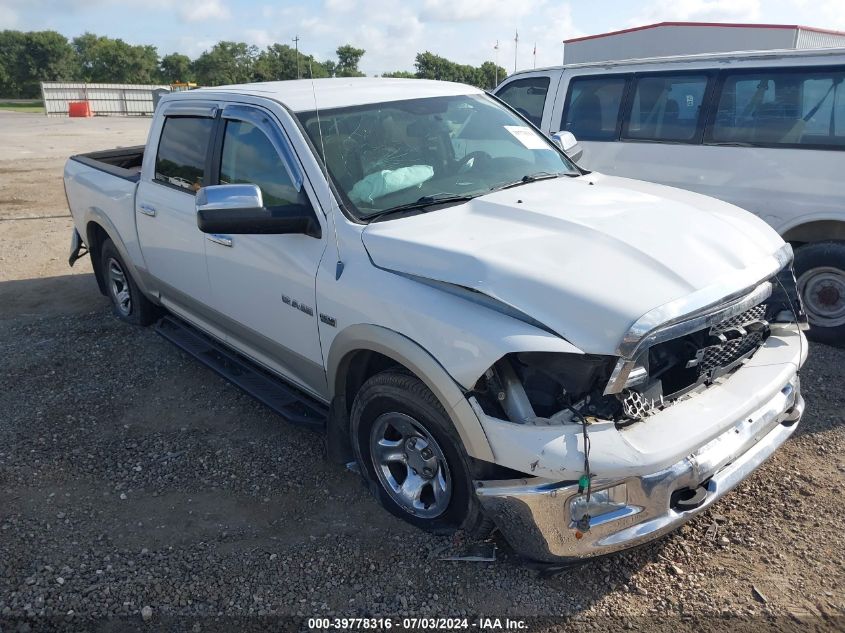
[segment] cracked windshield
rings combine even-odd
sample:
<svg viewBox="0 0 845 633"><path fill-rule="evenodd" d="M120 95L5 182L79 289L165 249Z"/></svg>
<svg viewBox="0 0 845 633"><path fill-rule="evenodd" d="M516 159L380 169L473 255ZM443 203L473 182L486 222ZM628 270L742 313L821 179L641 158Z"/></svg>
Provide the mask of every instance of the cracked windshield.
<svg viewBox="0 0 845 633"><path fill-rule="evenodd" d="M323 111L299 115L312 142L324 159L334 184L346 199L346 206L361 219L371 219L387 213L424 208L430 205L459 202L499 189L547 178L579 174L577 168L545 138L516 115L485 95L463 95L399 101Z"/></svg>

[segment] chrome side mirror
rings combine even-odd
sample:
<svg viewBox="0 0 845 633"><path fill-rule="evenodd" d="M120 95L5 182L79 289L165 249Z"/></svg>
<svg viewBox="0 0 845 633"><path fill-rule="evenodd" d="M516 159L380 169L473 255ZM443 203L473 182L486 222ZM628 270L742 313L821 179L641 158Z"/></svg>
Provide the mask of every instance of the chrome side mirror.
<svg viewBox="0 0 845 633"><path fill-rule="evenodd" d="M264 206L262 193L259 187L253 184L227 184L203 187L197 192L195 202L197 212L216 210L260 209Z"/></svg>
<svg viewBox="0 0 845 633"><path fill-rule="evenodd" d="M551 135L551 139L565 152L570 159L576 162L580 159L584 150L572 132L562 130Z"/></svg>
<svg viewBox="0 0 845 633"><path fill-rule="evenodd" d="M224 235L265 234L303 234L317 238L321 237L321 228L310 202L303 192L301 202L273 207L269 209L264 206L262 193L259 187L253 184L228 184L203 187L197 192L195 203L198 228L202 233Z"/></svg>

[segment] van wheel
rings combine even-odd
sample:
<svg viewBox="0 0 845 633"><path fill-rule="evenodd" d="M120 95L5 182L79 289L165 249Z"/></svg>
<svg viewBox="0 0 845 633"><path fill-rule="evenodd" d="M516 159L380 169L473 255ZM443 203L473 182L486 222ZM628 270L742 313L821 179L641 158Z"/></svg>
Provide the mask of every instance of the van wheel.
<svg viewBox="0 0 845 633"><path fill-rule="evenodd" d="M421 381L414 376L397 371L386 371L368 379L357 394L351 412L351 438L356 458L373 494L386 509L396 516L424 530L439 534L447 534L462 530L472 537L486 536L493 524L485 519L473 488L469 459L451 422L437 399Z"/></svg>
<svg viewBox="0 0 845 633"><path fill-rule="evenodd" d="M102 243L100 260L101 266L101 271L115 315L122 320L138 325L145 326L154 322L158 315L158 309L140 291L113 243L109 238Z"/></svg>
<svg viewBox="0 0 845 633"><path fill-rule="evenodd" d="M832 241L808 244L796 249L794 265L798 289L811 327L807 334L809 339L839 347L845 347L845 243Z"/></svg>

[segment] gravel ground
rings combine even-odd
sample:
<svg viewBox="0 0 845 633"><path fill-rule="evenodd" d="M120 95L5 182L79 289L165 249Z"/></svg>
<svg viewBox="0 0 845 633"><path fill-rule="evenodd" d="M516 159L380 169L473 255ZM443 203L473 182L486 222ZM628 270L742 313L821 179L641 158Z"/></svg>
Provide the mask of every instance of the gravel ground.
<svg viewBox="0 0 845 633"><path fill-rule="evenodd" d="M0 606L0 631L63 629L113 631L130 629L241 630L303 625L277 616L371 615L540 617L529 628L673 630L845 630L845 513L841 496L845 474L845 351L814 344L802 380L809 408L799 430L769 462L725 499L675 533L654 544L547 577L517 561L501 541L496 563L444 562L438 557L454 540L420 533L381 510L353 475L323 461L320 436L289 425L150 331L116 321L96 286L87 260L68 270L65 258L70 229L60 181L63 158L71 153L144 142L148 120L69 121L0 113L0 252Z"/></svg>

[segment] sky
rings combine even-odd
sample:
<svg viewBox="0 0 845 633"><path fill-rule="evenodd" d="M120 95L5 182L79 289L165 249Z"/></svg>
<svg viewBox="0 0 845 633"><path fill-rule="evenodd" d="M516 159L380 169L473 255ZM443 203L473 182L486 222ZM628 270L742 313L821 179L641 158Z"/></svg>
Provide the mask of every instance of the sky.
<svg viewBox="0 0 845 633"><path fill-rule="evenodd" d="M477 65L486 60L497 61L511 73L515 66L520 69L561 64L564 39L663 21L695 21L797 24L845 30L845 0L592 0L584 3L553 0L304 0L27 0L0 0L0 29L55 30L71 38L87 31L122 39L133 44L154 44L162 55L178 51L193 58L220 40L244 41L262 47L275 42L293 44L291 39L298 35L300 48L320 60L332 58L337 45L348 43L366 50L360 68L370 76L393 70L413 70L415 53L427 50L461 63ZM513 40L518 31L518 47Z"/></svg>

